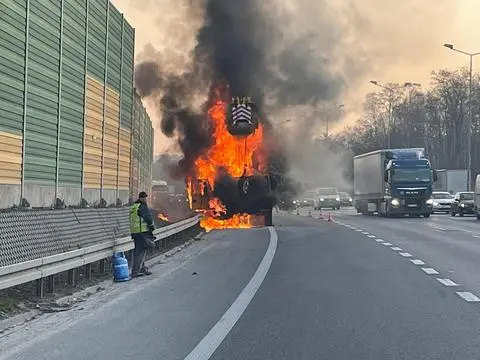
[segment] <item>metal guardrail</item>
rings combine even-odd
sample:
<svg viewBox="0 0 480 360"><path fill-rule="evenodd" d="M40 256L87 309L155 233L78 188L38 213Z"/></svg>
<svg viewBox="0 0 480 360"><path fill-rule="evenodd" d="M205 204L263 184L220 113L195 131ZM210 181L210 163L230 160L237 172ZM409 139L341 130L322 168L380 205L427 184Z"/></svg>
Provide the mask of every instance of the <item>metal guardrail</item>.
<svg viewBox="0 0 480 360"><path fill-rule="evenodd" d="M86 265L112 256L114 252L125 252L133 249L134 245L131 237L124 237L116 239L103 241L99 243L82 248L40 258L9 265L0 267L0 290L43 278ZM155 230L156 241L160 241L194 226L198 224L201 218L198 215L193 217Z"/></svg>

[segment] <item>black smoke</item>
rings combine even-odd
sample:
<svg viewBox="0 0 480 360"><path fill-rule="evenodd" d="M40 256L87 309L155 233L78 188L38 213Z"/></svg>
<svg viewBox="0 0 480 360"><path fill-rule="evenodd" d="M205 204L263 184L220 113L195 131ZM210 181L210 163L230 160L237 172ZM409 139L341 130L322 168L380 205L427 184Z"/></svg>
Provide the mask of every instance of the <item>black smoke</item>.
<svg viewBox="0 0 480 360"><path fill-rule="evenodd" d="M271 130L271 125L264 113L264 102L267 97L273 97L279 106L312 104L330 99L336 95L342 83L340 79L332 77L327 69L329 64L327 59L318 59L312 50L316 40L308 35L303 39L283 48L279 47L288 23L288 19L279 20L273 16L263 2L258 0L215 0L187 1L193 7L202 7L204 15L204 24L197 33L197 44L192 55L193 62L192 70L181 75L173 75L164 71L155 61L144 62L137 65L135 70L135 84L140 96L157 97L162 120L161 129L166 136L177 138L179 146L183 154L183 158L173 170L173 174L178 177L192 174L194 161L212 145L212 127L205 115L206 109L194 110L193 99L196 94L220 83L228 84L228 95L253 97L259 107L268 136L268 145L271 149L268 164L278 198L294 196L295 182L287 177L289 169L285 154ZM227 176L219 175L217 193L230 192L231 186ZM223 199L227 204L229 199Z"/></svg>

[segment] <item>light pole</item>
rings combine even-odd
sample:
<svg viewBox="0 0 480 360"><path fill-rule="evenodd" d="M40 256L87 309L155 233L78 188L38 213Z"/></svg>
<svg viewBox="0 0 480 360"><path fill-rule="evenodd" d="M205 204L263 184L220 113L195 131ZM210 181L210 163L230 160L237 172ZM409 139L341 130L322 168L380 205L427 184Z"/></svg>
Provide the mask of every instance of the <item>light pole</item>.
<svg viewBox="0 0 480 360"><path fill-rule="evenodd" d="M471 163L472 161L471 156L472 134L473 115L472 106L472 77L473 61L473 57L480 54L480 52L474 53L470 53L454 48L453 44L444 44L444 47L459 53L469 56L470 60L469 65L469 81L468 102L469 114L467 124L467 190L471 192L471 183L472 185L471 176Z"/></svg>
<svg viewBox="0 0 480 360"><path fill-rule="evenodd" d="M388 114L389 112L388 121L387 147L390 148L391 146L391 134L393 119L393 110L392 106L393 98L393 94L395 90L408 87L417 86L421 86L418 83L406 82L403 85L395 87L389 87L385 85L383 85L374 80L371 80L370 83L376 86L380 87L389 91L389 101Z"/></svg>
<svg viewBox="0 0 480 360"><path fill-rule="evenodd" d="M412 108L412 98L411 100L412 94L412 89L414 89L418 87L421 87L421 84L417 83L406 82L404 86L410 88L408 92L408 104L409 112L413 109ZM407 112L406 125L407 147L410 147L410 120L409 113L408 113Z"/></svg>
<svg viewBox="0 0 480 360"><path fill-rule="evenodd" d="M329 109L327 109L326 120L326 129L325 138L328 139L329 135L329 112L331 111L333 112L341 109L345 107L343 106L345 105L341 104Z"/></svg>

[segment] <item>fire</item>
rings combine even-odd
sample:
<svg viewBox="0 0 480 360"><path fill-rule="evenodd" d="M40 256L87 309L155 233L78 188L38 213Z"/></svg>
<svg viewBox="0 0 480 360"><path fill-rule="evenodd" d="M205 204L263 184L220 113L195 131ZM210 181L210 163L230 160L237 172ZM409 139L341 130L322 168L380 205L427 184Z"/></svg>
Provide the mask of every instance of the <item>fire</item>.
<svg viewBox="0 0 480 360"><path fill-rule="evenodd" d="M265 163L263 147L264 131L262 124L251 134L246 136L234 136L228 131L227 118L227 112L229 104L226 99L226 90L218 88L213 93L212 104L208 110L207 114L213 130L213 144L206 153L195 161L195 179L187 178L187 189L191 206L193 198L192 194L205 194L214 189L215 182L220 170L225 171L233 178L237 178L243 175L250 176L261 172ZM236 214L228 219L220 219L221 215L227 215L227 209L218 198L213 198L208 201L209 211L202 211L204 215L200 225L208 231L212 229L241 228L249 228L254 226L253 215Z"/></svg>
<svg viewBox="0 0 480 360"><path fill-rule="evenodd" d="M224 220L206 216L201 219L200 223L201 227L205 229L207 232L216 229L221 229L244 228L250 228L255 225L255 216L246 214L236 214L232 217Z"/></svg>
<svg viewBox="0 0 480 360"><path fill-rule="evenodd" d="M242 137L231 135L227 128L226 115L228 103L224 100L218 99L208 111L208 115L214 124L215 128L213 136L215 141L214 145L209 149L206 155L196 160L196 174L197 178L207 180L212 188L213 188L219 167L223 167L232 177L240 177L245 170L247 175L253 175L255 171L254 163L255 155L262 149L263 135L263 128L261 124L257 130L251 135Z"/></svg>
<svg viewBox="0 0 480 360"><path fill-rule="evenodd" d="M164 214L160 212L157 214L157 218L160 220L169 222L167 221L169 221L168 217Z"/></svg>
<svg viewBox="0 0 480 360"><path fill-rule="evenodd" d="M218 198L214 198L209 201L209 205L214 211L215 212L219 214L224 215L227 213L227 210L223 203Z"/></svg>

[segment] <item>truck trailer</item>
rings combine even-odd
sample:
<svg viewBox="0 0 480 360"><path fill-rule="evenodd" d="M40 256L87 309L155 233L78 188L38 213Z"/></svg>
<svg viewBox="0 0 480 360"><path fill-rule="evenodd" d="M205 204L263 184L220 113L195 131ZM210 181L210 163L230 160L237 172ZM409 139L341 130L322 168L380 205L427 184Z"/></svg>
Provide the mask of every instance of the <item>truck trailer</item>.
<svg viewBox="0 0 480 360"><path fill-rule="evenodd" d="M438 169L437 172L438 180L433 187L433 191L440 191L449 192L453 194L463 191L468 191L467 187L467 183L468 173L466 169Z"/></svg>
<svg viewBox="0 0 480 360"><path fill-rule="evenodd" d="M425 156L424 148L409 148L407 149L383 149L359 155L354 157L354 202L357 212L366 215L378 214L387 217L410 215L429 217L432 211L433 200L431 199L433 182L437 179L435 170L431 168L430 162Z"/></svg>

